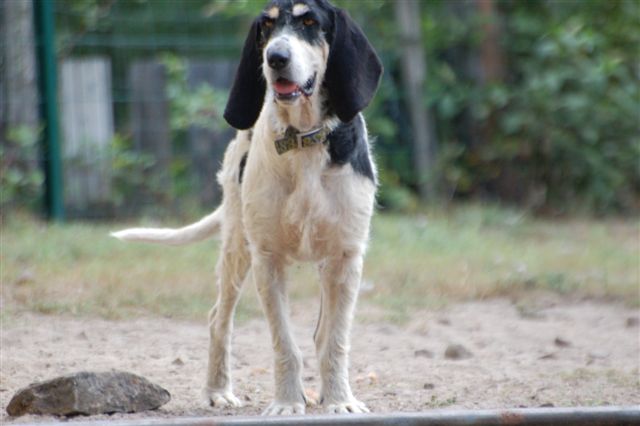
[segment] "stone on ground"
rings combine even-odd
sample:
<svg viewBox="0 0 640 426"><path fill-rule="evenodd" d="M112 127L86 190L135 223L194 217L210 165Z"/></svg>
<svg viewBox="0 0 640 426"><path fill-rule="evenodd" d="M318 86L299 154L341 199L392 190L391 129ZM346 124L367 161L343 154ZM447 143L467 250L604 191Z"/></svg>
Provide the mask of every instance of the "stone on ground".
<svg viewBox="0 0 640 426"><path fill-rule="evenodd" d="M26 414L59 415L65 416L139 412L158 408L168 402L171 397L168 391L140 376L128 372L112 371L110 372L79 372L32 384L18 391L14 396L7 407L7 413L12 416L18 416Z"/></svg>
<svg viewBox="0 0 640 426"><path fill-rule="evenodd" d="M450 344L446 349L444 354L446 359L459 360L471 358L474 355L470 351L463 346L459 344Z"/></svg>

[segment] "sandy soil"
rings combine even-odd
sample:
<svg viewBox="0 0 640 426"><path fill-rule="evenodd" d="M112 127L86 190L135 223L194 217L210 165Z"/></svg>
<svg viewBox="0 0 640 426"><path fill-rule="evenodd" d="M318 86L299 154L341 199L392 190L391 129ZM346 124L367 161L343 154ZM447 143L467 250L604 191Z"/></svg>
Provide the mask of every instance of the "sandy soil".
<svg viewBox="0 0 640 426"><path fill-rule="evenodd" d="M619 304L547 301L522 310L505 299L453 305L443 310L416 313L408 323L401 326L385 323L377 310L370 306L361 306L353 332L351 369L354 393L375 412L419 411L437 407L460 408L484 408L589 405L627 405L640 403L640 329L637 324L639 310L627 308ZM3 408L0 423L51 420L51 418L28 416L12 420L3 410L16 390L32 382L75 371L120 369L140 374L169 389L173 399L158 411L131 415L114 415L109 418L133 418L141 416L194 416L228 414L256 415L266 407L272 394L271 353L267 327L261 318L235 328L233 370L236 394L246 403L242 409L224 410L204 407L199 401L199 391L204 379L207 339L206 323L181 322L165 318L147 318L116 322L97 319L83 319L25 314L3 320L1 337L0 404ZM318 384L312 339L317 309L309 305L293 305L294 330L305 357L304 381L309 393L316 393ZM451 343L463 345L473 357L457 360L447 359L443 353ZM321 408L310 408L307 412L319 412Z"/></svg>

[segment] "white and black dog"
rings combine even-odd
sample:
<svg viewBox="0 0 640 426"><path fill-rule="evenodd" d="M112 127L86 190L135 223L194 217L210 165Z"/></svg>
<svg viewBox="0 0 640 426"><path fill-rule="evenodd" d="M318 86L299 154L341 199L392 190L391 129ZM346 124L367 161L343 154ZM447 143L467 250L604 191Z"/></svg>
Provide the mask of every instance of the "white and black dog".
<svg viewBox="0 0 640 426"><path fill-rule="evenodd" d="M329 413L368 412L365 405L352 395L348 373L349 335L360 283L376 189L376 173L362 111L369 103L377 89L382 72L380 60L364 34L348 15L325 0L273 0L253 23L247 38L225 113L225 119L239 131L228 147L218 179L223 188L223 201L216 211L196 223L180 229L131 229L114 233L119 239L182 244L202 239L220 231L222 240L221 251L217 266L218 299L210 314L210 351L205 393L207 404L239 406L241 402L233 395L230 374L230 349L233 315L243 281L252 280L257 288L270 328L274 353L275 399L265 412L270 415L304 413L306 400L302 384L302 359L289 325L285 269L293 261L311 261L317 263L321 282L321 302L319 319L314 336L322 384L321 401Z"/></svg>

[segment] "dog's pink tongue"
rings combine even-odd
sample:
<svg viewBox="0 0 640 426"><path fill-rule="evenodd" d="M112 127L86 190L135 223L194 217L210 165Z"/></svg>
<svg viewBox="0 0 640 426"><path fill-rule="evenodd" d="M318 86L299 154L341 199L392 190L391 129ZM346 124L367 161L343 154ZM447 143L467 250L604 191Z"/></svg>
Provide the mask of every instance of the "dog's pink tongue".
<svg viewBox="0 0 640 426"><path fill-rule="evenodd" d="M279 80L274 83L274 88L276 92L280 94L287 95L292 93L296 91L298 87L297 86L296 84L290 81L286 80Z"/></svg>

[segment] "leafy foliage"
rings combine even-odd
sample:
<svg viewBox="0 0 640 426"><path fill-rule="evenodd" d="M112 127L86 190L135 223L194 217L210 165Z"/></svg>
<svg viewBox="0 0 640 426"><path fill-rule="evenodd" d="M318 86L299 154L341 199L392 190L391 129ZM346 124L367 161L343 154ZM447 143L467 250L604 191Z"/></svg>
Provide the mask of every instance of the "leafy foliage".
<svg viewBox="0 0 640 426"><path fill-rule="evenodd" d="M438 168L434 172L448 190L460 196L490 196L521 203L528 207L564 212L583 208L591 212L638 211L640 189L640 98L637 62L640 42L640 5L633 1L549 1L535 2L500 1L496 3L501 33L501 48L505 63L505 78L501 81L481 84L473 73L478 71L468 65L482 38L482 20L475 16L452 13L446 4L426 3L424 9L423 28L430 67L426 98L432 107L440 137ZM482 138L477 138L488 126L491 131Z"/></svg>
<svg viewBox="0 0 640 426"><path fill-rule="evenodd" d="M37 166L38 156L38 141L41 130L23 126L9 129L6 136L7 140L0 145L0 207L4 210L9 207L20 207L35 208L42 200L44 175Z"/></svg>
<svg viewBox="0 0 640 426"><path fill-rule="evenodd" d="M486 34L487 18L480 14L476 2L435 0L421 3L423 42L429 68L424 100L433 115L438 141L437 164L429 175L438 182L443 196L448 199L486 198L504 200L533 209L563 213L583 209L597 213L638 211L640 207L640 103L638 58L640 42L640 4L635 0L543 0L532 2L493 0L495 18L504 71L500 79L482 82L478 54ZM218 111L222 110L225 93L207 87L189 88L184 77L184 63L192 58L236 57L246 34L247 23L262 9L264 2L252 0L190 0L181 4L170 0L58 0L57 8L60 55L104 54L112 57L115 99L122 96L127 67L132 59L150 56L162 57L168 71L168 97L171 101L171 127L178 154L183 134L192 125L208 128L222 126ZM413 144L399 69L399 41L392 0L333 1L339 6L346 8L361 25L381 55L386 71L378 94L366 112L370 134L377 136L376 149L382 184L379 201L385 208L411 211L416 209L416 175L412 161ZM190 191L189 165L179 155L174 163L174 186ZM127 109L121 101L115 108L117 120L127 117ZM129 163L144 167L146 160L138 158ZM126 188L126 172L119 185Z"/></svg>
<svg viewBox="0 0 640 426"><path fill-rule="evenodd" d="M559 206L572 202L582 203L591 210L630 209L636 207L640 181L638 162L640 155L640 95L638 91L637 56L640 39L640 9L634 1L602 2L561 2L547 1L537 10L510 3L506 4L505 11L510 17L506 30L510 36L506 48L514 76L513 81L487 91L485 95L490 108L500 112L498 133L492 144L483 150L482 156L488 164L497 163L506 167L509 162L518 164L521 183L524 179L544 189L548 204Z"/></svg>
<svg viewBox="0 0 640 426"><path fill-rule="evenodd" d="M163 56L162 63L166 66L168 77L167 96L170 101L171 115L171 129L175 132L188 130L192 126L213 130L219 130L226 125L222 116L228 95L227 91L216 89L209 85L203 83L194 89L188 88L186 61L173 54L167 54Z"/></svg>
<svg viewBox="0 0 640 426"><path fill-rule="evenodd" d="M116 208L120 208L134 200L142 193L149 194L156 194L161 191L161 187L157 181L152 176L151 170L155 164L155 159L151 155L143 153L133 149L131 140L117 133L111 141L110 150L110 156L112 164L112 176L111 176L113 187L112 191L113 203Z"/></svg>

